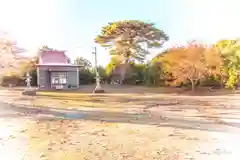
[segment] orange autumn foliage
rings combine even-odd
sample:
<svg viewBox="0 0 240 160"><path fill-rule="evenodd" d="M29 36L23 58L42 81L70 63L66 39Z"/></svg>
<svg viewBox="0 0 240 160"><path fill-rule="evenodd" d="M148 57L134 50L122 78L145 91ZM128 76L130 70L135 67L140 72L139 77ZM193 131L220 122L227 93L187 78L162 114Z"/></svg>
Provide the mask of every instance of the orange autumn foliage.
<svg viewBox="0 0 240 160"><path fill-rule="evenodd" d="M222 61L221 57L219 52L212 47L209 47L193 42L185 46L175 47L176 48L171 48L159 58L160 62L164 65L167 70L171 75L174 80L172 83L174 85L180 84L188 81L191 82L192 86L192 90L194 90L196 85L198 81L206 77L206 76L215 75L219 74L221 69Z"/></svg>

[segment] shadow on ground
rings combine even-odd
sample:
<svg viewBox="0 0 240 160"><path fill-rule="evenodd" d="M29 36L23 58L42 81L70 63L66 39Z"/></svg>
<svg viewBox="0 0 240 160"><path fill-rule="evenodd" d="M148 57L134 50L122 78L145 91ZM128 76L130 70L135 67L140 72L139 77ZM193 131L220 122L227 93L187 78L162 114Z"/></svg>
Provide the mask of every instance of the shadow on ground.
<svg viewBox="0 0 240 160"><path fill-rule="evenodd" d="M150 125L155 125L158 127L170 127L183 129L202 130L208 131L227 132L231 129L231 133L234 126L235 129L240 128L240 123L217 123L213 121L201 120L191 119L191 117L183 117L182 115L176 116L168 116L163 117L162 115L152 115L148 112L136 113L114 112L102 111L104 110L98 111L74 110L51 108L33 108L26 106L9 105L3 104L4 110L11 110L12 112L1 113L1 117L6 118L10 118L13 116L24 116L33 118L40 121L56 121L64 119L69 120L86 120L106 122L113 123L128 123Z"/></svg>
<svg viewBox="0 0 240 160"><path fill-rule="evenodd" d="M235 90L223 89L215 88L209 89L212 87L201 87L197 88L195 92L191 92L191 88L187 88L167 87L151 87L147 86L127 85L118 85L102 84L102 86L108 95L109 94L116 94L120 93L129 94L143 94L147 93L160 94L179 94L187 96L201 96L205 95L209 96L213 96L230 95L240 93L240 91L239 90ZM92 93L95 87L95 84L91 85L81 85L79 89L78 90L68 91L56 91L59 93L88 93L86 94ZM1 87L0 89L9 89L13 91L23 91L25 87L14 87L10 88L6 87ZM43 91L46 92L54 92L52 91Z"/></svg>

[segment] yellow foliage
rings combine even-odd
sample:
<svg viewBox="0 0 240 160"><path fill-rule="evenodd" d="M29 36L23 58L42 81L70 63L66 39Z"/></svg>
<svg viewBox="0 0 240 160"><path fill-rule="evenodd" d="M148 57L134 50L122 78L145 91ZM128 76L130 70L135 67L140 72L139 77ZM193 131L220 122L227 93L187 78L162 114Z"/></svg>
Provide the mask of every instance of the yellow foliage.
<svg viewBox="0 0 240 160"><path fill-rule="evenodd" d="M115 69L115 68L123 62L123 58L120 57L122 56L113 56L110 61L106 67L106 72L109 76Z"/></svg>
<svg viewBox="0 0 240 160"><path fill-rule="evenodd" d="M173 82L174 85L184 82L189 81L194 85L199 80L205 77L210 75L214 75L219 73L221 69L222 61L220 54L212 47L206 47L203 45L195 43L190 43L189 45L176 48L170 48L167 53L159 57L160 62L166 66L168 67L166 67L173 77L174 81Z"/></svg>
<svg viewBox="0 0 240 160"><path fill-rule="evenodd" d="M13 76L20 76L20 74L15 71L8 71L5 76L10 76L8 77Z"/></svg>

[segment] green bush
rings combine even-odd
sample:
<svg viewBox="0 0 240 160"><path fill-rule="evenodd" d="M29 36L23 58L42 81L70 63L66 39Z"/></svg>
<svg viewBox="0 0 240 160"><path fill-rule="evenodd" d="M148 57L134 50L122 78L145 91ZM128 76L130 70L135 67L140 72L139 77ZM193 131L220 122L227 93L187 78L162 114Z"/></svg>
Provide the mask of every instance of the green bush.
<svg viewBox="0 0 240 160"><path fill-rule="evenodd" d="M202 81L200 85L200 86L207 87L214 87L212 86L217 87L221 87L221 82L215 78L213 77L208 77Z"/></svg>
<svg viewBox="0 0 240 160"><path fill-rule="evenodd" d="M84 70L80 70L79 75L79 81L80 85L89 84L90 84L94 83L95 79L95 76L93 72L92 72L88 69L82 69Z"/></svg>

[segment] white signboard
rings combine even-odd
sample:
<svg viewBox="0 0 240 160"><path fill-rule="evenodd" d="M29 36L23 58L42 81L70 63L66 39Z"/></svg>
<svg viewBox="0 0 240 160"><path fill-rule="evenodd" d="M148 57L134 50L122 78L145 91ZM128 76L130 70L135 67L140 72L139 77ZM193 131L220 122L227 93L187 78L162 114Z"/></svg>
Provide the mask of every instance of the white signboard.
<svg viewBox="0 0 240 160"><path fill-rule="evenodd" d="M63 85L56 85L56 89L63 89Z"/></svg>

